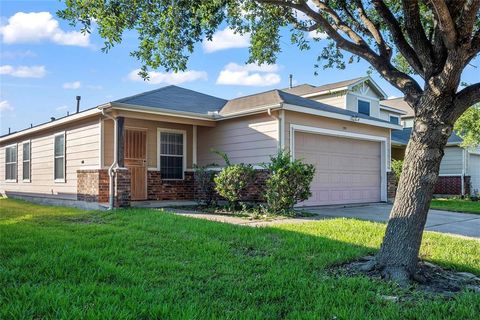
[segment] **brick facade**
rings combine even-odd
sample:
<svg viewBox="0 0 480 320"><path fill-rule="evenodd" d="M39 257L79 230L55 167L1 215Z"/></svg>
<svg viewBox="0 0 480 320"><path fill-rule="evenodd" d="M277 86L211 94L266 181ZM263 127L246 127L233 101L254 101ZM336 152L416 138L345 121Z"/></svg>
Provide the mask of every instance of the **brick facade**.
<svg viewBox="0 0 480 320"><path fill-rule="evenodd" d="M126 207L130 206L131 198L131 174L130 170L123 168L116 170L115 180L116 192L115 207Z"/></svg>
<svg viewBox="0 0 480 320"><path fill-rule="evenodd" d="M437 182L434 192L435 194L448 195L462 195L462 176L439 176ZM465 194L470 194L470 177L465 175L464 180L464 190Z"/></svg>
<svg viewBox="0 0 480 320"><path fill-rule="evenodd" d="M192 172L185 172L185 180L162 180L160 171L148 171L147 176L147 194L148 200L194 200L194 194L195 190L194 173Z"/></svg>
<svg viewBox="0 0 480 320"><path fill-rule="evenodd" d="M109 182L108 171L103 169L94 169L92 170L77 170L77 200L89 202L108 202L109 188Z"/></svg>
<svg viewBox="0 0 480 320"><path fill-rule="evenodd" d="M397 185L397 181L394 173L392 172L387 172L387 199L390 201L394 199L396 195Z"/></svg>

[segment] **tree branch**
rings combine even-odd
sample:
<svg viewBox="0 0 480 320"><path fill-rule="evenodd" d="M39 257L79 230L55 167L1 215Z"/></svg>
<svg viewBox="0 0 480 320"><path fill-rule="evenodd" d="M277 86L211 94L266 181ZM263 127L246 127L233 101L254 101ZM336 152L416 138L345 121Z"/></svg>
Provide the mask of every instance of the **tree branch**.
<svg viewBox="0 0 480 320"><path fill-rule="evenodd" d="M416 53L407 41L397 20L382 0L374 0L373 4L378 14L379 14L390 31L392 35L393 40L397 46L399 51L412 67L419 75L423 77L425 76L422 64L419 59Z"/></svg>
<svg viewBox="0 0 480 320"><path fill-rule="evenodd" d="M405 19L404 25L413 48L422 64L425 76L426 79L431 75L433 67L433 57L431 44L427 38L422 24L420 18L420 14L418 2L417 0L403 0L403 7Z"/></svg>
<svg viewBox="0 0 480 320"><path fill-rule="evenodd" d="M442 32L443 39L445 46L449 49L454 49L457 41L457 33L455 25L450 14L450 12L444 0L430 0L434 10L433 10L437 17L439 23L439 27Z"/></svg>
<svg viewBox="0 0 480 320"><path fill-rule="evenodd" d="M458 109L458 117L470 107L475 104L480 102L480 83L476 83L467 87L463 89L457 93L454 99L455 109Z"/></svg>

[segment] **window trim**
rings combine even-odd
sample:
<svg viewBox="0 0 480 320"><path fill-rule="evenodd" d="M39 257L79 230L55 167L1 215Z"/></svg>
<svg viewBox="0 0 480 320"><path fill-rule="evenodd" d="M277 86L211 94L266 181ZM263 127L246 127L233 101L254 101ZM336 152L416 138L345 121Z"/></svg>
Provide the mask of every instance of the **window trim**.
<svg viewBox="0 0 480 320"><path fill-rule="evenodd" d="M182 179L161 179L168 181L180 181L185 179L185 173L187 166L187 130L174 129L164 128L157 128L157 169L159 171L161 171L161 132L170 133L177 133L183 135L183 153L182 158L183 156L182 167ZM174 155L164 155L167 156L176 156Z"/></svg>
<svg viewBox="0 0 480 320"><path fill-rule="evenodd" d="M30 183L31 181L31 176L32 161L32 156L31 149L32 151L31 144L31 140L26 140L22 142L22 182ZM29 165L29 177L28 179L24 179L24 169L23 165L25 162L25 160L23 146L24 144L28 143L29 145L29 161L28 159Z"/></svg>
<svg viewBox="0 0 480 320"><path fill-rule="evenodd" d="M53 135L53 179L55 183L66 183L66 131L61 131L63 132L59 132ZM63 179L56 179L55 176L55 158L56 160L55 151L55 137L62 135L64 136L64 151L63 156L64 162L63 160L64 175Z"/></svg>
<svg viewBox="0 0 480 320"><path fill-rule="evenodd" d="M18 143L15 143L5 146L5 182L10 183L18 183ZM15 179L7 179L7 172L6 168L7 164L7 160L6 157L7 149L13 147L17 148L16 149L16 162L15 160L16 168L16 172ZM8 164L11 163L13 163L14 162L9 162Z"/></svg>
<svg viewBox="0 0 480 320"><path fill-rule="evenodd" d="M369 107L369 114L366 116L371 116L371 101L364 99L358 98L357 96L357 112L362 114L366 115L365 113L361 113L359 109L359 103L360 101L368 103Z"/></svg>
<svg viewBox="0 0 480 320"><path fill-rule="evenodd" d="M400 125L400 118L399 116L391 115L390 113L389 118L389 122L395 124ZM396 118L397 120L397 122L395 123L392 122L392 118Z"/></svg>

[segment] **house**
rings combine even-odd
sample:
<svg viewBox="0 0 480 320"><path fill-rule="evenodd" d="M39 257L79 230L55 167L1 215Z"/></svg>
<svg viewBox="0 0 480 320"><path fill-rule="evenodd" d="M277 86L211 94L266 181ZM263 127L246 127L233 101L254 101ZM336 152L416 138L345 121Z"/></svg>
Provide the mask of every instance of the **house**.
<svg viewBox="0 0 480 320"><path fill-rule="evenodd" d="M312 186L312 196L301 205L325 205L387 201L387 186L393 178L390 172L391 130L401 130L398 119L406 112L379 104L387 96L369 76L322 86L302 85L280 90L273 90L229 100L223 99L175 86L169 86L103 104L93 108L0 137L0 190L9 196L72 205L92 206L110 202L116 206L128 206L131 201L148 200L174 200L193 199L196 193L193 168L197 165L224 164L219 156L211 152L212 148L226 152L233 163L249 163L258 168L280 149L289 150L294 158L300 158L315 165L316 173ZM258 170L256 188L262 185L262 170ZM251 190L252 200L262 194L257 190Z"/></svg>
<svg viewBox="0 0 480 320"><path fill-rule="evenodd" d="M466 195L480 191L480 148L475 149L463 148L461 144L463 140L456 134L452 133L445 149L445 153L441 163L439 176L434 193L440 195ZM401 130L393 130L391 135L392 159L403 160L406 147L412 130L414 119L414 113L412 108L401 98L394 98L396 99L382 100L380 104L404 111L404 113L401 117L401 122L404 128Z"/></svg>

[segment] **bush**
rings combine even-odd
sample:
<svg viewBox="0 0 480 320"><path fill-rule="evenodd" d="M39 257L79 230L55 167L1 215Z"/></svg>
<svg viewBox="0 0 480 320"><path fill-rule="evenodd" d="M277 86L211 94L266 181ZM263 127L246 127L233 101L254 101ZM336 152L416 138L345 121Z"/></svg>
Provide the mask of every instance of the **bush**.
<svg viewBox="0 0 480 320"><path fill-rule="evenodd" d="M270 176L266 181L266 190L264 197L267 203L267 209L270 213L277 214L288 214L292 212L295 204L308 199L311 195L310 186L315 173L315 167L311 164L306 164L299 160L292 160L289 153L280 151L277 155L270 157L270 163L263 165L270 172Z"/></svg>
<svg viewBox="0 0 480 320"><path fill-rule="evenodd" d="M399 180L402 172L403 162L403 160L397 160L393 159L391 162L391 166L392 172L393 172L397 182L397 184Z"/></svg>
<svg viewBox="0 0 480 320"><path fill-rule="evenodd" d="M217 198L215 190L215 184L214 182L215 172L211 170L208 170L204 167L196 166L194 173L196 188L196 192L195 197L197 202L200 203L204 202L208 206L214 206L217 202Z"/></svg>
<svg viewBox="0 0 480 320"><path fill-rule="evenodd" d="M254 174L254 170L251 165L239 164L235 164L233 165L229 165L214 177L215 189L219 195L225 198L228 202L228 207L232 210L238 209L241 198L241 194L253 180Z"/></svg>

